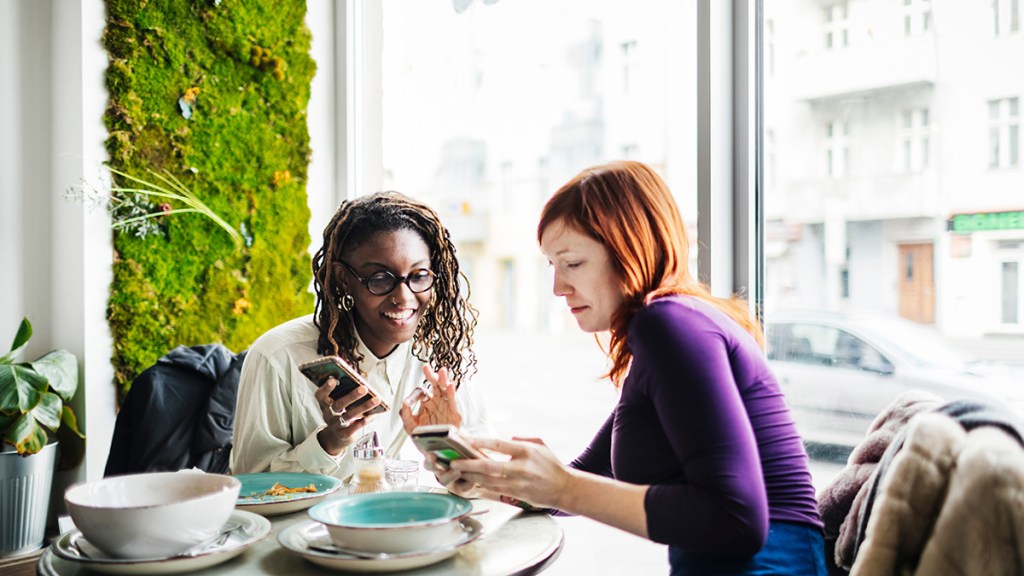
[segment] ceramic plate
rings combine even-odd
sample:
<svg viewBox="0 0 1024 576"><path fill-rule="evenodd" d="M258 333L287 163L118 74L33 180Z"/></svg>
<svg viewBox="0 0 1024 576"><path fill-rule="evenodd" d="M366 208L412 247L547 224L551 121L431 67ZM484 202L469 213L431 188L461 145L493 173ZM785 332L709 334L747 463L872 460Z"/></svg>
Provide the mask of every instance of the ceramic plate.
<svg viewBox="0 0 1024 576"><path fill-rule="evenodd" d="M328 495L338 491L342 485L341 480L330 476L302 473L280 472L261 473L236 475L242 484L235 508L268 516L290 513L308 508L319 502ZM314 485L316 492L303 492L278 496L268 496L263 494L272 487L277 482L289 488Z"/></svg>
<svg viewBox="0 0 1024 576"><path fill-rule="evenodd" d="M365 558L353 555L338 549L333 544L324 525L312 520L290 526L278 534L278 541L286 549L318 565L337 570L356 572L390 572L415 569L443 561L457 554L462 547L472 542L481 535L483 529L481 523L469 517L459 520L464 530L450 542L439 548L429 551L398 554L383 554L376 558Z"/></svg>
<svg viewBox="0 0 1024 576"><path fill-rule="evenodd" d="M177 556L159 559L138 560L134 559L118 559L106 557L85 540L78 529L63 534L51 547L53 554L60 558L86 567L94 571L112 574L172 574L200 570L226 561L239 555L252 545L266 537L271 531L271 522L259 515L244 511L234 510L229 518L229 522L233 521L241 525L230 536L226 542L194 556ZM90 554L86 554L83 550L88 550Z"/></svg>

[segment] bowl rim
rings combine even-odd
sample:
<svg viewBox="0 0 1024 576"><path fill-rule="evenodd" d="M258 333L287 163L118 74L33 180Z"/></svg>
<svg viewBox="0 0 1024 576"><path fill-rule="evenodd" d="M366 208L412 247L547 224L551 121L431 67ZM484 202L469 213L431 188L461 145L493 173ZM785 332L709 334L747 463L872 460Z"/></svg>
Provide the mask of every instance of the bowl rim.
<svg viewBox="0 0 1024 576"><path fill-rule="evenodd" d="M148 472L108 477L93 481L76 484L71 486L65 491L64 500L69 509L70 514L72 507L91 510L141 510L152 509L222 497L226 493L235 493L234 497L230 499L233 507L242 483L235 477L224 474L205 473L186 471L168 471L166 472ZM152 504L119 506L101 505L82 501L75 498L81 493L88 493L87 488L94 488L100 484L110 483L130 477L149 477L193 474L205 478L214 477L222 482L217 489L179 500L168 502Z"/></svg>
<svg viewBox="0 0 1024 576"><path fill-rule="evenodd" d="M309 509L307 513L312 519L323 524L329 529L334 528L381 531L394 530L403 530L448 524L452 522L457 522L466 517L472 512L473 506L471 502L459 496L451 494L441 494L426 492L379 492L362 494L350 495L321 502ZM450 501L456 504L456 511L452 514L448 514L434 519L400 523L402 524L386 523L347 524L323 518L324 511L350 503L353 499L357 501L393 498L396 495L404 495L409 499L434 499Z"/></svg>

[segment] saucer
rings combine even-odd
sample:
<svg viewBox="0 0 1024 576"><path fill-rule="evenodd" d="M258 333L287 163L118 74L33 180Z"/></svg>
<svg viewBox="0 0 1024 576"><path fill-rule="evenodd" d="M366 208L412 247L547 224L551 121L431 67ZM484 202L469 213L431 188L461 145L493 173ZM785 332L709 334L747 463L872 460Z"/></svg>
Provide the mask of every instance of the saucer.
<svg viewBox="0 0 1024 576"><path fill-rule="evenodd" d="M85 540L80 531L76 529L63 534L50 546L53 554L62 559L88 568L95 571L110 574L175 574L203 569L226 561L237 556L254 544L269 535L271 528L270 521L260 515L244 511L234 510L228 520L240 525L229 537L226 542L193 556L176 556L152 559L122 559L106 557ZM82 549L87 549L89 554L83 553Z"/></svg>
<svg viewBox="0 0 1024 576"><path fill-rule="evenodd" d="M312 520L293 525L283 530L278 536L279 543L288 550L318 565L337 570L356 572L391 572L418 568L441 562L457 554L463 546L471 543L481 535L483 528L479 522L472 518L467 517L460 520L463 530L449 542L438 548L426 551L412 552L396 554L382 554L370 558L348 553L333 544L324 525Z"/></svg>
<svg viewBox="0 0 1024 576"><path fill-rule="evenodd" d="M309 508L327 496L339 490L342 486L341 480L330 476L313 474L285 472L269 472L235 475L242 483L235 509L258 513L264 517L289 513ZM304 492L274 496L263 495L276 483L292 488L313 484L317 491L312 493Z"/></svg>

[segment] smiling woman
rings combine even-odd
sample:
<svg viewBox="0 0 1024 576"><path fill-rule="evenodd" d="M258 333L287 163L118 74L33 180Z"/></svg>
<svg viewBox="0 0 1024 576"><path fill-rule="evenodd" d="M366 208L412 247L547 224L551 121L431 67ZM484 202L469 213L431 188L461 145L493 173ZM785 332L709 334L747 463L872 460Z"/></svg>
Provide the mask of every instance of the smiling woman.
<svg viewBox="0 0 1024 576"><path fill-rule="evenodd" d="M349 478L355 470L351 447L362 435L377 433L388 457L397 458L412 427L425 423L460 424L475 434L491 435L480 393L466 382L475 370L475 356L471 349L477 311L469 304L448 232L430 207L394 192L383 192L343 202L323 233L324 243L313 259L314 286L317 295L316 314L292 320L262 335L249 350L239 385L231 468L234 473L273 472L305 472ZM331 379L319 387L301 374L300 365L326 355L338 355L365 375L366 383L335 399L330 396L338 381ZM435 388L416 407L403 402L421 386L426 376ZM380 403L379 397L393 408L382 414L370 414ZM370 391L377 397L364 403L358 401Z"/></svg>

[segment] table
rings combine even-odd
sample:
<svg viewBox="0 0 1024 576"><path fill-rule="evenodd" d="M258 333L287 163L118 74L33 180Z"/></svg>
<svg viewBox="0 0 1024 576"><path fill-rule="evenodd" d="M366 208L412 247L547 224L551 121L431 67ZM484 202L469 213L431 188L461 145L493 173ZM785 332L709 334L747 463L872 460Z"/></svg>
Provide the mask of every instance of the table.
<svg viewBox="0 0 1024 576"><path fill-rule="evenodd" d="M513 506L486 500L475 500L473 517L484 526L483 534L474 542L462 548L456 556L440 563L414 570L401 572L401 576L525 576L539 573L556 560L564 544L564 536L560 524L553 518L544 514L525 513ZM270 535L254 545L238 557L219 565L194 573L206 576L239 576L257 574L272 576L290 576L296 574L337 574L341 573L311 563L282 547L277 540L277 535L285 528L309 520L306 510L271 518L272 530ZM48 550L39 559L36 572L42 576L83 576L96 573L73 562L64 561Z"/></svg>

